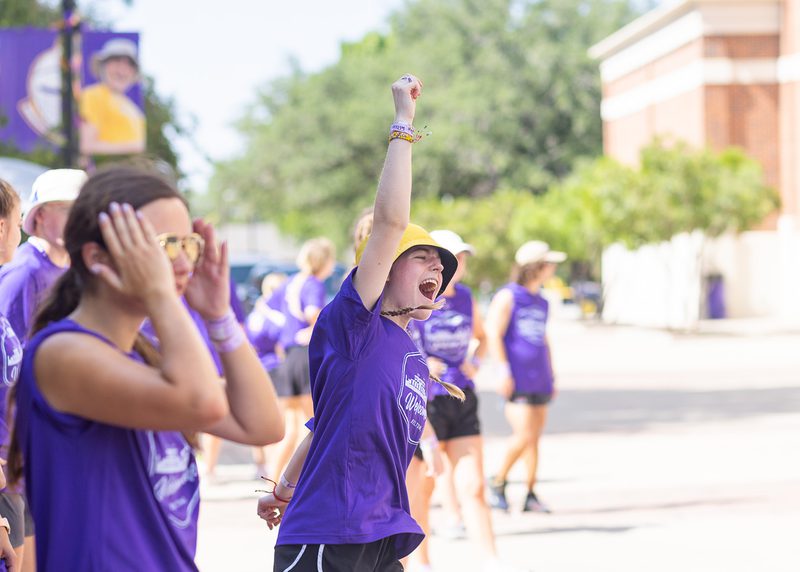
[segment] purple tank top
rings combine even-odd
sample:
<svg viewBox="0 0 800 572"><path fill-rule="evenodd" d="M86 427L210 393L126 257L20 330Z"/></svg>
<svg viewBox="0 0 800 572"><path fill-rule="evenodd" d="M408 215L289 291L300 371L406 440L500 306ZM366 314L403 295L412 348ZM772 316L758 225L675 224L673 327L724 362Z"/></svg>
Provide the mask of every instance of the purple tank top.
<svg viewBox="0 0 800 572"><path fill-rule="evenodd" d="M24 459L27 496L37 528L37 567L41 571L79 570L83 571L144 570L197 571L194 561L199 507L198 473L191 447L178 432L135 430L101 423L54 410L39 391L34 373L34 358L40 344L49 336L64 332L78 332L107 340L68 319L51 324L34 336L27 346L18 383L16 426ZM142 361L137 354L129 354L130 359Z"/></svg>
<svg viewBox="0 0 800 572"><path fill-rule="evenodd" d="M283 294L280 309L287 319L281 333L280 340L281 345L287 349L293 346L299 345L295 339L298 332L308 327L309 323L305 320L304 313L307 307L311 306L321 309L325 306L325 290L324 283L312 275L304 277L300 274L295 274L280 290Z"/></svg>
<svg viewBox="0 0 800 572"><path fill-rule="evenodd" d="M504 338L505 348L515 386L515 391L527 393L553 393L553 376L545 338L546 324L548 316L548 302L538 293L534 294L519 284L513 283L504 286L513 293L513 308Z"/></svg>
<svg viewBox="0 0 800 572"><path fill-rule="evenodd" d="M461 372L460 366L466 358L473 333L473 302L470 289L462 284L456 284L454 297L444 297L445 305L440 311L434 311L428 321L411 321L412 336L420 349L425 355L437 358L443 361L447 367L441 379L454 384L463 389L474 389L474 382ZM429 398L441 395L447 395L447 390L437 383L430 383L429 388Z"/></svg>
<svg viewBox="0 0 800 572"><path fill-rule="evenodd" d="M282 328L286 320L284 315L279 311L260 301L247 317L245 324L245 328L248 338L253 346L265 370L269 371L275 368L280 364L280 360L275 350L279 339Z"/></svg>

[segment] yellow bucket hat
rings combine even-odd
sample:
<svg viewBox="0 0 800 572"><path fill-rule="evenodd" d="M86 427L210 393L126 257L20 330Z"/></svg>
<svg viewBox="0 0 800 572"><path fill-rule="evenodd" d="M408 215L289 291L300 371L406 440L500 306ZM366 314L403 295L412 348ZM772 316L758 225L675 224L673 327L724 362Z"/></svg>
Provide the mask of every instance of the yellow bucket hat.
<svg viewBox="0 0 800 572"><path fill-rule="evenodd" d="M403 253L414 247L421 246L428 246L436 248L438 250L443 267L442 276L442 284L437 297L443 293L454 275L458 265L456 256L436 242L425 229L418 225L411 223L406 228L394 255L393 262L397 260ZM364 251L371 235L370 235L358 245L356 252L355 265L358 266Z"/></svg>

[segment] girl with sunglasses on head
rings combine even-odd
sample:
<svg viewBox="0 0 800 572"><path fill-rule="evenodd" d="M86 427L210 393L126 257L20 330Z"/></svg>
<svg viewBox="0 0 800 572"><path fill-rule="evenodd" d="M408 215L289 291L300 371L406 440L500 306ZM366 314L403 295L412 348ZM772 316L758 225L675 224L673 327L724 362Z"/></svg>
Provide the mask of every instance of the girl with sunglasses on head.
<svg viewBox="0 0 800 572"><path fill-rule="evenodd" d="M65 230L65 245L73 262L36 318L35 333L26 348L16 394L16 415L9 460L11 478L18 478L24 468L26 488L37 528L37 563L40 570L149 570L196 571L195 556L199 493L197 468L191 446L197 431L206 431L237 442L259 446L282 438L283 423L272 386L230 308L226 245L218 247L211 226L199 220L192 223L184 200L171 183L151 172L128 167L115 167L92 175L72 208ZM225 383L218 376L210 354L180 298L181 294L204 319L224 368ZM147 316L159 338L159 354L144 339L139 328Z"/></svg>
<svg viewBox="0 0 800 572"><path fill-rule="evenodd" d="M315 417L309 424L312 431L300 445L273 492L259 500L258 513L271 528L283 520L276 544L274 566L275 571L380 571L403 570L399 559L410 553L422 540L423 532L410 515L404 475L425 428L427 387L430 381L427 365L406 330L411 319L426 320L437 306L434 300L444 289L458 266L455 257L437 244L423 228L409 224L411 189L411 147L416 138L411 126L422 83L412 76L405 76L392 85L396 115L375 202L373 226L369 237L356 252L356 267L346 279L336 297L319 314L309 348L312 394ZM448 385L451 391L464 397L458 388Z"/></svg>

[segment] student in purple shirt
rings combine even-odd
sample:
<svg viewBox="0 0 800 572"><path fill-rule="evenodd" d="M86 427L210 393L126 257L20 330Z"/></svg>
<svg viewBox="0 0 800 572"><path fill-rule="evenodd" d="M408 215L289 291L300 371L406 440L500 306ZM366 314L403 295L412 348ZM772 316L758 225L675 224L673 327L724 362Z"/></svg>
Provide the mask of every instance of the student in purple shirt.
<svg viewBox="0 0 800 572"><path fill-rule="evenodd" d="M450 252L438 246L421 227L409 224L411 189L411 145L416 139L411 125L422 84L412 76L404 76L392 85L396 115L390 134L389 146L375 201L373 230L356 254L356 266L333 301L322 310L315 326L309 350L312 393L315 417L309 424L313 432L302 442L273 492L259 500L258 513L271 528L283 520L276 545L274 571L380 571L403 570L399 559L412 552L424 535L410 514L404 474L426 427L426 404L429 381L428 366L406 330L411 319L427 320L455 271L458 262ZM463 392L447 383L449 389L463 398Z"/></svg>
<svg viewBox="0 0 800 572"><path fill-rule="evenodd" d="M477 397L473 378L477 371L478 358L485 352L485 335L480 312L469 288L459 282L466 271L468 257L475 250L455 233L447 229L430 232L433 239L458 257L458 269L443 294L444 307L425 322L413 322L411 326L417 344L425 357L431 373L461 388L467 397L463 402L452 400L439 385L430 385L427 409L429 422L436 432L431 441L423 442L408 472L407 483L412 496L411 507L414 518L427 524L433 488L432 478L425 475L424 458L427 447L436 447L445 453L449 468L436 483L451 488L454 492L452 503L456 511L459 503L468 535L473 544L479 547L483 570L490 572L510 572L519 570L498 558L490 512L484 496L483 453ZM420 570L430 569L430 561L426 544L424 541L412 557Z"/></svg>
<svg viewBox="0 0 800 572"><path fill-rule="evenodd" d="M277 479L284 469L304 432L303 424L313 413L310 384L309 361L309 343L314 326L326 300L324 281L332 274L335 263L335 247L330 240L320 237L306 241L301 248L296 260L300 271L276 292L273 301L277 302L285 320L278 340L285 353L285 360L281 369L282 374L273 379L285 416L285 438L273 448L273 476Z"/></svg>
<svg viewBox="0 0 800 572"><path fill-rule="evenodd" d="M524 454L527 464L527 493L523 511L550 512L534 492L538 463L538 444L546 421L547 406L554 394L554 380L550 348L546 335L546 323L548 316L548 303L540 294L541 285L554 275L558 263L566 261L566 253L551 251L548 244L540 241L531 241L522 245L516 252L515 280L500 290L493 299L488 312L486 329L490 352L502 369L500 392L508 401L505 412L513 431L502 466L490 484L490 504L495 508L508 511L508 503L505 494L507 476L516 461Z"/></svg>
<svg viewBox="0 0 800 572"><path fill-rule="evenodd" d="M226 245L218 247L212 227L199 219L192 224L186 204L172 183L151 171L130 167L112 167L91 175L73 206L63 235L72 263L38 313L16 388L16 412L9 456L9 473L13 482L24 470L26 490L37 527L36 560L40 571L170 570L194 571L199 495L198 476L191 445L200 430L245 444L262 445L282 438L283 424L272 385L231 310ZM202 316L222 363L225 379L223 383L200 333L180 297ZM149 318L160 342L158 353L139 331L145 318Z"/></svg>
<svg viewBox="0 0 800 572"><path fill-rule="evenodd" d="M5 473L0 470L0 518L0 547L0 559L4 560L15 570L20 566L24 544L25 521L24 504L21 494L5 490ZM22 345L6 318L0 312L0 356L2 360L2 379L0 385L0 457L4 460L7 456L7 444L8 430L6 416L6 406L8 390L16 383L22 358ZM19 197L10 184L0 178L0 265L7 263L13 256L21 238L21 207Z"/></svg>
<svg viewBox="0 0 800 572"><path fill-rule="evenodd" d="M69 210L86 178L86 174L81 170L67 169L54 169L41 174L33 183L31 200L23 216L23 230L31 237L20 247L11 261L0 269L0 312L5 316L24 345L27 339L31 324L38 305L44 300L49 289L70 264L69 256L64 246L63 234Z"/></svg>

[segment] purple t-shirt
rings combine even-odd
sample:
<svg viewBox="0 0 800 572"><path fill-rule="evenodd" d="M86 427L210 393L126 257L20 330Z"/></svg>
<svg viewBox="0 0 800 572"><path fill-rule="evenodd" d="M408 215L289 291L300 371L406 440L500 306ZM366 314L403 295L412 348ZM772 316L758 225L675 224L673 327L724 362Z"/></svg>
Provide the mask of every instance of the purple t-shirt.
<svg viewBox="0 0 800 572"><path fill-rule="evenodd" d="M419 441L426 421L426 398L429 375L425 361L406 331L390 320L380 316L380 299L372 311L366 309L353 285L351 273L332 302L324 308L315 327L309 350L312 395L314 408L314 436L293 497L280 527L277 544L364 544L393 536L397 559L411 553L424 537L422 531L411 516L405 482L406 471Z"/></svg>
<svg viewBox="0 0 800 572"><path fill-rule="evenodd" d="M534 294L519 284L511 283L504 287L512 291L513 303L512 311L504 338L505 349L515 386L515 391L527 393L553 393L553 375L545 335L549 304L539 293Z"/></svg>
<svg viewBox="0 0 800 572"><path fill-rule="evenodd" d="M0 313L0 351L2 359L2 379L0 385L0 457L7 459L7 443L9 435L7 421L7 398L9 389L15 384L18 377L23 355L22 344L8 321Z"/></svg>
<svg viewBox="0 0 800 572"><path fill-rule="evenodd" d="M38 249L30 242L26 242L18 248L12 261L0 267L0 313L6 317L24 346L38 306L46 297L49 289L66 270L54 264L45 253Z"/></svg>
<svg viewBox="0 0 800 572"><path fill-rule="evenodd" d="M249 341L253 346L265 370L270 371L277 367L281 362L275 350L281 332L286 320L284 314L265 303L259 301L246 319L245 328Z"/></svg>
<svg viewBox="0 0 800 572"><path fill-rule="evenodd" d="M324 283L315 277L296 274L280 290L283 294L280 309L287 319L281 333L279 341L285 349L299 345L295 339L298 332L308 327L309 323L305 320L304 312L307 307L314 307L322 309L325 304L325 290Z"/></svg>
<svg viewBox="0 0 800 572"><path fill-rule="evenodd" d="M460 368L467 356L470 342L473 336L473 303L470 289L462 284L456 284L454 296L441 298L446 302L442 310L434 311L427 321L411 321L410 328L414 339L424 355L437 358L445 362L446 368L441 377L442 380L456 385L462 389L474 389L474 382L463 373ZM438 383L431 383L429 390L429 398L441 395L448 395L446 389Z"/></svg>
<svg viewBox="0 0 800 572"><path fill-rule="evenodd" d="M39 390L34 373L34 358L40 344L48 337L63 332L78 332L106 340L69 319L50 324L34 336L26 348L18 384L16 425L24 460L27 497L37 528L36 558L39 570L123 571L146 570L197 571L194 561L199 507L198 472L191 449L181 434L176 432L135 430L101 423L55 410ZM129 354L130 359L142 361L136 354Z"/></svg>

